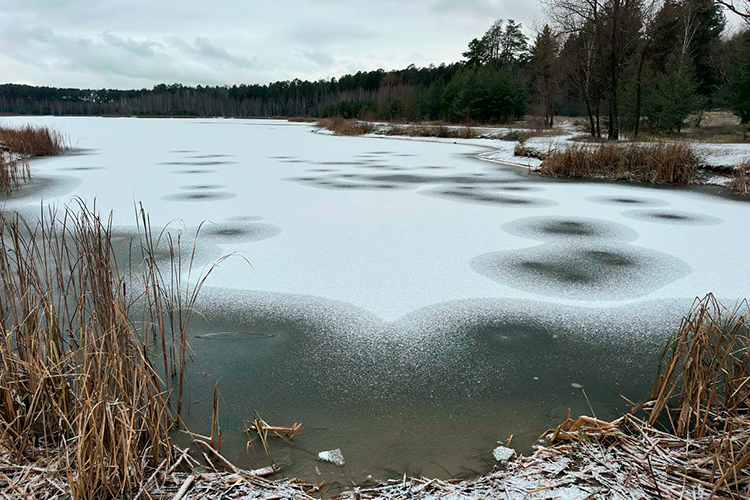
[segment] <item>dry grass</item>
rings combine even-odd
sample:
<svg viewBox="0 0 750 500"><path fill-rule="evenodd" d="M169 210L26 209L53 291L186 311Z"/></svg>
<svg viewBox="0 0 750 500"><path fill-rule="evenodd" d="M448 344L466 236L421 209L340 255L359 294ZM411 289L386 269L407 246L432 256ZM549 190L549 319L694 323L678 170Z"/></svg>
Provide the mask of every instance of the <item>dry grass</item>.
<svg viewBox="0 0 750 500"><path fill-rule="evenodd" d="M119 270L111 242L111 220L104 220L81 204L80 210L44 213L32 223L17 215L0 213L0 450L20 467L64 471L63 495L77 499L120 498L145 482L147 471L170 466L175 451L168 433L179 420L187 345L187 327L196 295L206 277L202 276L193 288L180 283L179 257L172 259L172 272L163 275L156 264L155 249L159 243L152 239L147 214L141 209L139 213L140 241L131 253L139 262L131 269ZM180 237L169 243L173 256L179 256ZM178 411L174 411L169 397L174 392ZM177 378L178 388L175 392L171 380Z"/></svg>
<svg viewBox="0 0 750 500"><path fill-rule="evenodd" d="M442 125L393 125L381 132L383 135L396 136L425 137L451 138L456 139L472 139L478 137L472 127L453 127Z"/></svg>
<svg viewBox="0 0 750 500"><path fill-rule="evenodd" d="M744 196L750 196L750 161L746 161L734 169L732 176L732 178L727 186L734 193Z"/></svg>
<svg viewBox="0 0 750 500"><path fill-rule="evenodd" d="M27 125L22 127L10 127L0 125L0 193L8 195L15 191L20 183L29 179L30 171L26 159L30 157L60 154L67 150L66 140L59 132L48 127Z"/></svg>
<svg viewBox="0 0 750 500"><path fill-rule="evenodd" d="M8 195L15 191L20 183L29 179L30 172L28 163L23 159L9 153L0 151L0 193Z"/></svg>
<svg viewBox="0 0 750 500"><path fill-rule="evenodd" d="M649 142L676 141L695 143L714 143L721 144L744 143L750 142L750 129L745 125L720 125L709 127L692 128L679 132L654 132L639 134L637 138L631 138L640 142Z"/></svg>
<svg viewBox="0 0 750 500"><path fill-rule="evenodd" d="M318 118L310 117L291 117L287 118L288 123L289 122L296 123L312 123L317 122L320 120Z"/></svg>
<svg viewBox="0 0 750 500"><path fill-rule="evenodd" d="M367 123L356 120L348 120L338 116L336 117L323 119L317 122L317 126L332 131L335 135L346 136L357 136L366 134L374 131L374 127Z"/></svg>
<svg viewBox="0 0 750 500"><path fill-rule="evenodd" d="M651 497L665 499L698 498L732 499L747 498L750 493L750 308L746 300L732 310L724 309L711 294L696 303L662 353L650 401L642 405L636 405L631 413L613 422L605 422L589 417L582 417L575 421L569 419L552 434L552 441L573 442L584 450L594 444L591 453L606 456L611 463L625 464L629 479L640 485ZM643 419L635 416L641 412L646 414Z"/></svg>
<svg viewBox="0 0 750 500"><path fill-rule="evenodd" d="M566 135L565 131L553 129L536 129L532 130L528 129L517 129L506 133L498 138L501 140L511 141L523 143L532 138L539 137L552 137Z"/></svg>
<svg viewBox="0 0 750 500"><path fill-rule="evenodd" d="M34 156L45 156L61 154L67 149L67 142L64 136L58 131L53 128L45 126L26 125L21 127L0 126L0 141L4 142L10 152L29 157Z"/></svg>
<svg viewBox="0 0 750 500"><path fill-rule="evenodd" d="M698 160L690 147L684 144L662 144L628 145L606 144L600 146L592 145L577 145L549 154L539 169L542 174L553 176L581 178L599 178L603 179L637 181L653 183L687 184L691 182L698 168Z"/></svg>

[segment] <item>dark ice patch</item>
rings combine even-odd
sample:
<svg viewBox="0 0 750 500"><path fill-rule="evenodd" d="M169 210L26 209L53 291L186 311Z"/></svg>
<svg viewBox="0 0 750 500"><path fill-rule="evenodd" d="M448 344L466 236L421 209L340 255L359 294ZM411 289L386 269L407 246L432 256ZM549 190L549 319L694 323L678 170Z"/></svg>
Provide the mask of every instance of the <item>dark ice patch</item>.
<svg viewBox="0 0 750 500"><path fill-rule="evenodd" d="M204 190L200 191L191 191L166 195L161 198L162 200L176 202L196 202L219 201L235 198L237 195L233 193L218 191Z"/></svg>
<svg viewBox="0 0 750 500"><path fill-rule="evenodd" d="M584 198L588 202L613 206L632 207L638 206L641 207L664 207L669 205L669 202L655 198L640 197L632 196L593 196Z"/></svg>
<svg viewBox="0 0 750 500"><path fill-rule="evenodd" d="M572 217L532 217L515 220L502 226L503 230L516 236L551 242L563 240L607 240L632 241L638 238L638 233L627 226L605 220L588 218Z"/></svg>
<svg viewBox="0 0 750 500"><path fill-rule="evenodd" d="M476 257L470 264L474 271L498 283L534 293L565 299L582 300L622 300L643 296L689 274L691 268L681 260L667 254L627 244L619 246L592 245L574 246L562 244L545 244L535 247L513 251L489 253Z"/></svg>
<svg viewBox="0 0 750 500"><path fill-rule="evenodd" d="M718 225L724 222L722 219L698 213L673 210L654 210L645 209L641 210L629 210L621 213L623 216L631 219L650 222L673 225L705 226Z"/></svg>

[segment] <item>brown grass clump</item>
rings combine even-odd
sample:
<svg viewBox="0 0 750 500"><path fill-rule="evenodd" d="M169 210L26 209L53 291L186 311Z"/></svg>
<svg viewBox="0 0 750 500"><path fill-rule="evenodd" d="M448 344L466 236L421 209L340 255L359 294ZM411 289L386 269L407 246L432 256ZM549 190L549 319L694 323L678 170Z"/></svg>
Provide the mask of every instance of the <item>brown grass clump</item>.
<svg viewBox="0 0 750 500"><path fill-rule="evenodd" d="M65 138L57 131L48 127L27 125L22 127L14 127L0 126L0 193L8 195L15 191L20 183L29 179L30 171L26 159L30 157L60 154L67 149Z"/></svg>
<svg viewBox="0 0 750 500"><path fill-rule="evenodd" d="M461 139L472 139L477 137L475 131L470 127L451 127L443 125L396 125L388 128L382 132L384 135L397 136L422 137L431 137Z"/></svg>
<svg viewBox="0 0 750 500"><path fill-rule="evenodd" d="M366 134L374 131L374 127L367 123L356 120L347 120L340 116L324 119L317 122L317 126L332 131L335 135L348 136L357 136Z"/></svg>
<svg viewBox="0 0 750 500"><path fill-rule="evenodd" d="M4 142L10 152L25 156L45 156L61 154L67 149L66 141L63 135L58 131L52 128L45 126L26 125L21 127L16 127L0 126L0 141Z"/></svg>
<svg viewBox="0 0 750 500"><path fill-rule="evenodd" d="M731 180L728 185L730 190L737 194L745 196L750 196L750 161L746 161L734 169Z"/></svg>
<svg viewBox="0 0 750 500"><path fill-rule="evenodd" d="M582 145L574 145L563 150L551 153L541 165L540 172L545 175L580 178L596 178L647 182L654 183L687 184L691 182L698 168L698 159L687 144L663 144L629 145L605 144L600 146Z"/></svg>
<svg viewBox="0 0 750 500"><path fill-rule="evenodd" d="M288 122L297 123L305 123L318 122L319 120L318 118L310 117L288 117L287 120Z"/></svg>
<svg viewBox="0 0 750 500"><path fill-rule="evenodd" d="M155 246L144 210L140 211L141 242L131 253L140 261L133 269L119 269L111 242L111 220L105 220L82 205L79 211L49 212L32 223L17 215L0 213L0 412L0 450L21 467L65 472L64 496L76 499L121 498L147 479L147 471L168 467L175 457L169 431L178 422L187 350L187 326L195 296L205 277L200 278L197 286L185 288L175 272L163 276L155 262ZM170 404L171 378L178 378L177 413ZM169 244L173 255L179 255L179 239ZM173 257L171 271L180 265Z"/></svg>

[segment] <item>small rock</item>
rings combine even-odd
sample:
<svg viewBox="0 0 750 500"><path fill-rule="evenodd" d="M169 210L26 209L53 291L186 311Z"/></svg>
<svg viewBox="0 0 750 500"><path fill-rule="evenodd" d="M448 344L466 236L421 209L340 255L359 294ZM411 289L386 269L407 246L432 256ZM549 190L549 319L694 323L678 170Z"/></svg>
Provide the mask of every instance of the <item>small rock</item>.
<svg viewBox="0 0 750 500"><path fill-rule="evenodd" d="M334 450L319 452L318 457L320 460L327 461L333 463L338 466L344 466L345 462L344 456L340 449L336 449Z"/></svg>
<svg viewBox="0 0 750 500"><path fill-rule="evenodd" d="M571 386L574 388L579 389L583 387L581 384L577 383L571 383Z"/></svg>
<svg viewBox="0 0 750 500"><path fill-rule="evenodd" d="M317 475L321 475L321 472L317 465L316 465L314 469Z"/></svg>
<svg viewBox="0 0 750 500"><path fill-rule="evenodd" d="M493 451L493 456L497 462L506 462L510 460L516 453L513 449L507 447L501 446L497 446Z"/></svg>

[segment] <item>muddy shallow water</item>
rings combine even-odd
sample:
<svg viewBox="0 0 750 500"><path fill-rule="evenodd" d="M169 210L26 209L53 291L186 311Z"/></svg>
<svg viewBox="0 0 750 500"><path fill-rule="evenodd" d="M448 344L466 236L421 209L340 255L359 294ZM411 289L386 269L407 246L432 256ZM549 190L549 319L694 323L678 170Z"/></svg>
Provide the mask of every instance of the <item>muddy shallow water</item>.
<svg viewBox="0 0 750 500"><path fill-rule="evenodd" d="M79 153L31 162L34 181L4 203L9 207L33 215L43 203L67 203L76 195L103 210L114 210L117 252L123 257L134 234L134 202L143 201L156 228L183 232L189 244L200 227L196 271L228 253L237 252L212 273L190 336L196 359L190 364L185 421L194 432L208 433L213 386L219 381L224 453L239 466L260 467L268 463L258 444L248 452L242 425L255 409L272 425L304 424L304 431L292 444L273 442L272 455L293 476L342 486L409 473L443 477L477 474L492 468L492 448L512 435L517 450L528 452L540 433L564 419L568 409L611 419L626 408L619 394L634 400L647 398L660 346L696 297L711 291L730 303L748 295L750 205L698 190L545 180L517 167L479 161L474 157L492 143L333 137L314 133L312 126L278 121L13 117L7 121L53 124L80 146ZM340 447L348 463L342 469L316 460L317 452Z"/></svg>

